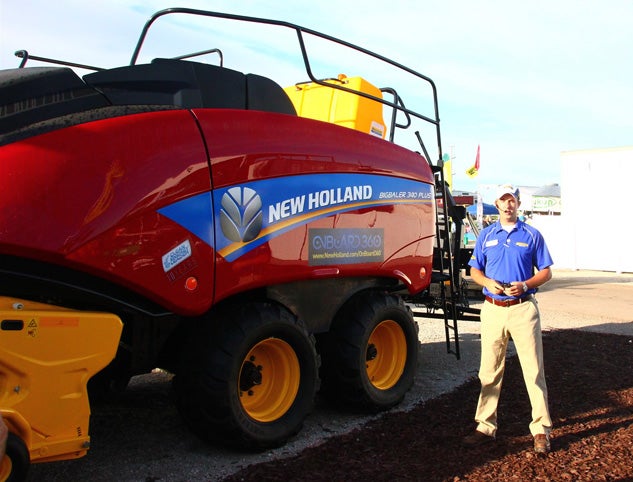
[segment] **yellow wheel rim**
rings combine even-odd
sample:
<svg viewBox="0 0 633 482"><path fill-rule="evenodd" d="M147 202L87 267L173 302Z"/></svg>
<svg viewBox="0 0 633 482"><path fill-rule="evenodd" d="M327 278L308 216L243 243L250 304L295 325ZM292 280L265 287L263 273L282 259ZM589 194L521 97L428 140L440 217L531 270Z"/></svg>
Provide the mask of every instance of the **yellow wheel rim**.
<svg viewBox="0 0 633 482"><path fill-rule="evenodd" d="M366 353L366 367L368 379L375 388L382 390L386 390L392 388L400 380L405 368L407 357L407 347L406 338L402 328L399 324L392 320L385 320L376 326L369 338Z"/></svg>
<svg viewBox="0 0 633 482"><path fill-rule="evenodd" d="M298 393L300 381L300 365L294 350L287 342L276 338L269 338L258 343L249 352L242 363L238 385L240 400L243 408L250 417L260 422L271 422L279 419L287 412L293 403Z"/></svg>
<svg viewBox="0 0 633 482"><path fill-rule="evenodd" d="M7 480L11 474L13 469L13 466L11 458L9 456L5 455L0 462L0 482L3 482Z"/></svg>

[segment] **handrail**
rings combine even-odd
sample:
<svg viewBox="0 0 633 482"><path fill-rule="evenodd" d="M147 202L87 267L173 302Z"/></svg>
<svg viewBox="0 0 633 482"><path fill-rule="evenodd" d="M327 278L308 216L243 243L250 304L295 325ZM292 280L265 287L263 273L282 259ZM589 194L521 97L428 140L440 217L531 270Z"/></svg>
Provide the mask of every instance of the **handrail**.
<svg viewBox="0 0 633 482"><path fill-rule="evenodd" d="M155 12L145 24L136 45L130 62L131 66L136 64L149 29L155 21L166 15L173 14L185 14L217 18L270 25L291 29L296 32L299 45L306 72L310 81L318 85L336 89L366 98L391 108L393 113L389 141L394 143L394 133L396 128L407 129L411 124L411 116L435 126L438 153L437 166L442 166L442 151L437 90L436 86L432 79L406 66L379 54L359 46L326 34L288 22L269 19L187 8L174 7ZM304 39L305 34L323 39L356 51L390 65L411 75L428 84L432 90L433 98L433 116L424 115L408 108L394 89L388 87L380 90L391 93L394 97L392 101L340 85L328 82L327 79L319 79L313 74ZM89 70L99 71L106 70L98 67L30 55L25 49L14 52L16 56L23 59L19 67L23 68L26 62L30 59ZM173 58L184 59L213 52L219 54L221 67L223 63L222 52L218 49L211 49ZM427 161L432 162L418 132L416 132L417 139L421 146ZM400 124L395 121L396 112L402 112L406 119L406 124Z"/></svg>
<svg viewBox="0 0 633 482"><path fill-rule="evenodd" d="M224 66L223 65L223 54L221 50L216 48L211 48L213 49L209 49L192 53L179 56L170 58L176 60L182 60L191 58L204 55L211 53L215 53L218 54L220 61L220 67Z"/></svg>
<svg viewBox="0 0 633 482"><path fill-rule="evenodd" d="M359 46L326 34L288 22L269 19L187 8L174 7L161 10L152 15L145 24L131 58L130 65L134 65L137 61L148 32L153 23L161 17L172 14L185 14L226 19L231 20L270 25L288 28L296 32L307 75L316 84L337 89L367 98L388 106L395 110L420 119L435 126L439 160L439 164L442 154L439 112L437 90L436 86L432 79L412 69L379 54ZM393 102L363 92L350 89L346 87L325 82L315 77L311 68L304 40L303 34L308 34L343 46L357 51L381 61L410 74L429 84L433 93L434 118L422 114L409 109L396 97Z"/></svg>
<svg viewBox="0 0 633 482"><path fill-rule="evenodd" d="M22 59L18 68L23 68L29 59L50 63L89 70L100 71L105 70L105 69L98 67L82 64L65 61L43 57L34 56L29 54L27 50L18 50L13 54L17 57Z"/></svg>

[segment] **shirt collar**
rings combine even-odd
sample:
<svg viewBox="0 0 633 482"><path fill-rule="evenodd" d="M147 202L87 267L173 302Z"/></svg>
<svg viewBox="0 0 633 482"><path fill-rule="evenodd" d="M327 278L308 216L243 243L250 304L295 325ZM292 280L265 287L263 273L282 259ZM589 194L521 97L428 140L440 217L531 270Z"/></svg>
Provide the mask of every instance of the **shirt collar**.
<svg viewBox="0 0 633 482"><path fill-rule="evenodd" d="M503 231L505 231L500 222L501 221L497 221L493 224L494 228L494 232L497 233ZM522 230L525 223L521 220L517 219L514 230Z"/></svg>

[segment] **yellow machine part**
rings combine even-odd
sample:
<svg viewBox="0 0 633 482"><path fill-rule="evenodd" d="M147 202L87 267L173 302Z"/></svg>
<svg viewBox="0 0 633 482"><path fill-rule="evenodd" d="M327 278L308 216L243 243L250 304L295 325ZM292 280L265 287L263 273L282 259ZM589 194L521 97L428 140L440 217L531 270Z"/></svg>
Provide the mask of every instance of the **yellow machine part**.
<svg viewBox="0 0 633 482"><path fill-rule="evenodd" d="M107 313L77 311L56 306L0 296L0 410L10 430L22 439L29 451L31 462L40 462L78 458L86 454L90 444L89 429L90 408L87 391L87 381L115 357L122 330L122 322L117 316Z"/></svg>
<svg viewBox="0 0 633 482"><path fill-rule="evenodd" d="M292 102L299 116L332 123L354 129L381 138L385 139L386 129L383 118L383 104L374 100L351 93L310 82L284 88L284 90ZM352 90L362 92L382 99L382 91L361 77L347 77L341 73L337 79L326 80L325 83L338 84Z"/></svg>

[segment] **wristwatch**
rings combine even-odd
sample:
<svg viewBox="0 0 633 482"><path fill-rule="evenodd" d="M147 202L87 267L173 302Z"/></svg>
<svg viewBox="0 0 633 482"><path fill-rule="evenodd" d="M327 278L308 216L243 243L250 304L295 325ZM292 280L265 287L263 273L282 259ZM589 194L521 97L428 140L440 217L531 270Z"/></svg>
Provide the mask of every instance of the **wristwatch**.
<svg viewBox="0 0 633 482"><path fill-rule="evenodd" d="M524 293L528 291L528 287L525 281L522 284L522 288Z"/></svg>

